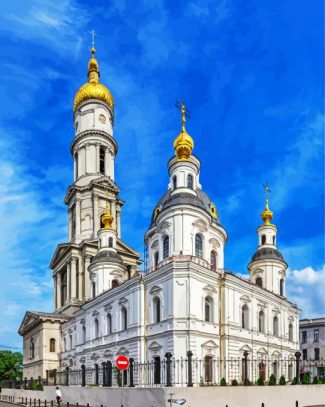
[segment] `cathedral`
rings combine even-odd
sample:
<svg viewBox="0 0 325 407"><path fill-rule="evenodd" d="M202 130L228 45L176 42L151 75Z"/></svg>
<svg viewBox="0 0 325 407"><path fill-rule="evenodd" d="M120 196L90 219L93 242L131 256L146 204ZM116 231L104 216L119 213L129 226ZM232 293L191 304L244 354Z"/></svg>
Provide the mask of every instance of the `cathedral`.
<svg viewBox="0 0 325 407"><path fill-rule="evenodd" d="M193 154L194 142L186 129L186 106L181 103L181 129L174 141L174 153L168 162L169 184L153 210L148 229L145 234L146 258L144 270L140 269L142 263L139 253L122 239L121 222L123 202L115 180L114 167L118 146L114 136L114 99L109 89L100 82L99 65L92 46L88 69L88 80L76 93L73 104L75 134L70 148L73 161L74 182L67 189L64 201L68 211L68 242L58 244L50 264L53 273L55 309L51 312L27 311L18 332L23 338L24 360L24 377L45 377L47 371L86 368L109 361L114 365L117 355L126 355L138 363L164 360L167 351L175 360L184 359L189 351L197 358L205 362L238 358L246 351L250 358L292 359L299 348L299 309L286 298L286 276L287 264L277 247L277 227L272 223L273 213L269 207L267 188L265 206L261 214L262 221L257 230L257 248L248 265L249 275L247 279L233 274L225 268L224 249L227 239L227 232L221 224L217 208L204 191L200 182L200 160ZM221 371L221 378L227 374Z"/></svg>

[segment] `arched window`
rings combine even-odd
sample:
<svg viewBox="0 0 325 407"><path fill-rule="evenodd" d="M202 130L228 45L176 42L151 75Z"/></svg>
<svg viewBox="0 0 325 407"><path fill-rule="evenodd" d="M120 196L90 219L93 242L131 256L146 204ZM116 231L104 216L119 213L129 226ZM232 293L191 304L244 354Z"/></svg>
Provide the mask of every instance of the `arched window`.
<svg viewBox="0 0 325 407"><path fill-rule="evenodd" d="M266 237L267 236L263 235L261 237L261 243L263 246L266 242Z"/></svg>
<svg viewBox="0 0 325 407"><path fill-rule="evenodd" d="M280 280L280 295L283 296L284 296L284 280L282 277Z"/></svg>
<svg viewBox="0 0 325 407"><path fill-rule="evenodd" d="M82 329L82 343L84 344L86 341L86 328L83 324Z"/></svg>
<svg viewBox="0 0 325 407"><path fill-rule="evenodd" d="M173 185L173 189L176 189L177 187L177 177L175 174L172 179Z"/></svg>
<svg viewBox="0 0 325 407"><path fill-rule="evenodd" d="M49 346L50 352L55 352L55 338L51 338L50 341Z"/></svg>
<svg viewBox="0 0 325 407"><path fill-rule="evenodd" d="M243 329L248 329L248 328L249 310L247 304L244 304L242 307L242 316L241 314L242 319L241 324Z"/></svg>
<svg viewBox="0 0 325 407"><path fill-rule="evenodd" d="M98 338L99 334L99 322L97 318L95 318L94 323L94 337L95 339Z"/></svg>
<svg viewBox="0 0 325 407"><path fill-rule="evenodd" d="M292 323L289 323L289 341L292 342L293 342L293 327Z"/></svg>
<svg viewBox="0 0 325 407"><path fill-rule="evenodd" d="M92 284L92 297L95 298L96 294L96 285L94 281Z"/></svg>
<svg viewBox="0 0 325 407"><path fill-rule="evenodd" d="M204 319L206 322L213 322L213 314L212 316L213 308L213 302L212 298L208 296L208 297L205 298L205 302Z"/></svg>
<svg viewBox="0 0 325 407"><path fill-rule="evenodd" d="M263 287L263 281L261 277L257 277L256 280L256 285L260 287Z"/></svg>
<svg viewBox="0 0 325 407"><path fill-rule="evenodd" d="M193 189L193 176L190 174L188 174L187 179L187 187L191 189Z"/></svg>
<svg viewBox="0 0 325 407"><path fill-rule="evenodd" d="M105 149L104 147L100 147L99 158L99 165L100 163L99 167L100 171L101 174L105 174Z"/></svg>
<svg viewBox="0 0 325 407"><path fill-rule="evenodd" d="M159 258L159 252L157 252L159 251L155 252L154 257L154 267L156 268L158 266Z"/></svg>
<svg viewBox="0 0 325 407"><path fill-rule="evenodd" d="M117 286L118 288L119 283L118 285L118 280L114 279L112 281L112 289L116 288Z"/></svg>
<svg viewBox="0 0 325 407"><path fill-rule="evenodd" d="M69 349L71 350L73 347L73 341L71 333L69 336Z"/></svg>
<svg viewBox="0 0 325 407"><path fill-rule="evenodd" d="M127 265L127 271L128 281L131 277L132 266L131 265Z"/></svg>
<svg viewBox="0 0 325 407"><path fill-rule="evenodd" d="M217 270L217 255L216 251L212 250L210 254L210 265L212 270L215 271Z"/></svg>
<svg viewBox="0 0 325 407"><path fill-rule="evenodd" d="M109 237L108 243L108 247L111 248L113 247L113 238L111 237Z"/></svg>
<svg viewBox="0 0 325 407"><path fill-rule="evenodd" d="M30 341L30 359L33 359L35 356L35 347L33 338L31 338Z"/></svg>
<svg viewBox="0 0 325 407"><path fill-rule="evenodd" d="M123 330L127 330L128 328L127 313L127 309L123 306L121 310L121 329Z"/></svg>
<svg viewBox="0 0 325 407"><path fill-rule="evenodd" d="M279 321L277 316L274 316L273 321L273 335L277 337L279 336Z"/></svg>
<svg viewBox="0 0 325 407"><path fill-rule="evenodd" d="M262 309L259 313L259 319L258 324L259 332L264 333L265 331L265 326L264 328L265 322L265 317L264 312Z"/></svg>
<svg viewBox="0 0 325 407"><path fill-rule="evenodd" d="M64 336L64 351L67 351L67 346L66 339Z"/></svg>
<svg viewBox="0 0 325 407"><path fill-rule="evenodd" d="M272 238L273 244L274 246L275 244L275 236L274 234Z"/></svg>
<svg viewBox="0 0 325 407"><path fill-rule="evenodd" d="M165 236L163 240L163 259L165 259L169 257L169 237L167 236Z"/></svg>
<svg viewBox="0 0 325 407"><path fill-rule="evenodd" d="M107 333L109 336L112 332L112 317L110 313L108 313L107 316Z"/></svg>
<svg viewBox="0 0 325 407"><path fill-rule="evenodd" d="M196 234L195 239L195 256L199 257L203 257L203 243L202 238L200 234Z"/></svg>
<svg viewBox="0 0 325 407"><path fill-rule="evenodd" d="M161 318L161 304L160 299L159 297L155 297L153 300L153 322L160 322Z"/></svg>
<svg viewBox="0 0 325 407"><path fill-rule="evenodd" d="M79 168L78 161L78 153L76 153L75 156L75 177L77 180L78 176L78 166Z"/></svg>

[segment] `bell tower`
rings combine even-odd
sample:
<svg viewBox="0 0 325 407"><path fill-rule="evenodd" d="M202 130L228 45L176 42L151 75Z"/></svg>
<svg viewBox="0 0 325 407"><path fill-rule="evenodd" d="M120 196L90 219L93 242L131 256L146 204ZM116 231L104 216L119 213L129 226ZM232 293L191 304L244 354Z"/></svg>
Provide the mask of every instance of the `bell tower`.
<svg viewBox="0 0 325 407"><path fill-rule="evenodd" d="M277 227L273 224L271 222L273 218L273 213L269 208L269 204L268 195L270 191L268 184L266 182L265 189L265 210L261 213L261 217L264 223L257 228L258 242L258 247L249 264L248 267L250 274L250 281L261 287L265 288L272 292L281 296L285 296L285 281L287 265L282 255L277 248Z"/></svg>

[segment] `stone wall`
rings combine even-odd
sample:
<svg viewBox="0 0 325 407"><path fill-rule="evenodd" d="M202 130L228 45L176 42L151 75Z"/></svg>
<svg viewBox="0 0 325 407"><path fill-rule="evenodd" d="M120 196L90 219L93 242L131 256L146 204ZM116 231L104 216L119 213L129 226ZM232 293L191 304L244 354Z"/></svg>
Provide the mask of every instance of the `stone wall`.
<svg viewBox="0 0 325 407"><path fill-rule="evenodd" d="M169 407L168 399L172 392L174 398L185 398L187 401L184 407L227 407L261 407L263 402L265 407L295 407L298 400L298 407L304 407L313 405L318 406L324 405L325 397L325 385L301 385L291 386L282 386L246 387L242 386L232 387L174 388L94 388L68 387L60 386L64 402L77 403L85 405L89 403L91 407L98 407L102 405L108 407ZM2 395L15 396L15 402L21 402L21 397L51 400L55 398L55 386L46 386L43 391L18 390L12 389L2 389Z"/></svg>

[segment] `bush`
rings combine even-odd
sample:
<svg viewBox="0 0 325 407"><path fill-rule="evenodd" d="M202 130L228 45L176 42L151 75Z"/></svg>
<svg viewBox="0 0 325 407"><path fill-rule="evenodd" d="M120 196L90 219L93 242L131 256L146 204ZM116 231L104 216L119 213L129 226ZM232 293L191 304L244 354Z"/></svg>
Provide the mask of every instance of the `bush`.
<svg viewBox="0 0 325 407"><path fill-rule="evenodd" d="M308 373L304 373L302 380L302 384L310 384L311 381L310 372L306 372Z"/></svg>
<svg viewBox="0 0 325 407"><path fill-rule="evenodd" d="M264 379L261 377L259 377L257 381L257 385L260 386L264 386L265 382L264 384Z"/></svg>
<svg viewBox="0 0 325 407"><path fill-rule="evenodd" d="M292 385L297 385L298 382L297 377L294 377L291 382Z"/></svg>
<svg viewBox="0 0 325 407"><path fill-rule="evenodd" d="M285 385L286 383L285 377L282 375L279 380L279 385Z"/></svg>
<svg viewBox="0 0 325 407"><path fill-rule="evenodd" d="M222 378L220 382L220 386L227 386L227 383L225 378Z"/></svg>
<svg viewBox="0 0 325 407"><path fill-rule="evenodd" d="M314 376L313 381L312 383L315 384L320 384L321 383L321 379L320 381L317 376Z"/></svg>
<svg viewBox="0 0 325 407"><path fill-rule="evenodd" d="M276 385L276 379L274 375L275 374L272 374L269 379L268 385L273 385L271 386Z"/></svg>
<svg viewBox="0 0 325 407"><path fill-rule="evenodd" d="M237 380L235 378L233 381L232 379L231 385L233 386L237 386L238 384Z"/></svg>

